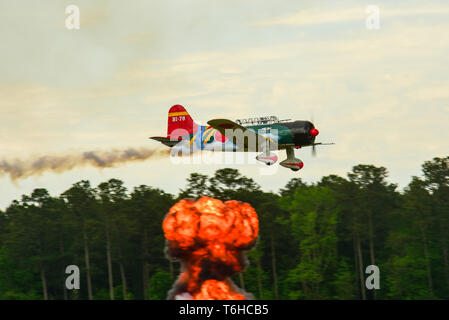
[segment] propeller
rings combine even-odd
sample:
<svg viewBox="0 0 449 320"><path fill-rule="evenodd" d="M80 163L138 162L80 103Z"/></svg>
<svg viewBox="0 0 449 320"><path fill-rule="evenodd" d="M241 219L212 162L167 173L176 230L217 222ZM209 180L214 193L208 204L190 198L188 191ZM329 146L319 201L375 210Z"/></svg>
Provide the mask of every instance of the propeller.
<svg viewBox="0 0 449 320"><path fill-rule="evenodd" d="M330 143L323 143L321 142L315 143L315 139L316 137L319 133L319 132L315 127L309 130L309 134L313 137L312 144L312 156L315 157L316 157L317 152L316 151L316 145L332 145L336 144L332 142ZM313 115L312 113L311 121L314 127Z"/></svg>
<svg viewBox="0 0 449 320"><path fill-rule="evenodd" d="M315 127L311 129L310 130L309 132L312 137L313 137L312 152L312 156L315 157L316 157L316 149L315 138L319 133L319 132ZM314 117L312 112L311 121L314 127Z"/></svg>

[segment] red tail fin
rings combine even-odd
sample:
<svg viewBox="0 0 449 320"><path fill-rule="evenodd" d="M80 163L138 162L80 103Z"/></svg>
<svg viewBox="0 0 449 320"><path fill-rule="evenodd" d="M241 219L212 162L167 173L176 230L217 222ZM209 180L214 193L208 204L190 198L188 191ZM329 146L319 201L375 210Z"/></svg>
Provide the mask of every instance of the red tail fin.
<svg viewBox="0 0 449 320"><path fill-rule="evenodd" d="M193 133L196 129L196 125L191 117L184 107L180 105L174 105L169 109L168 116L168 122L167 137L172 138L178 138L178 137Z"/></svg>

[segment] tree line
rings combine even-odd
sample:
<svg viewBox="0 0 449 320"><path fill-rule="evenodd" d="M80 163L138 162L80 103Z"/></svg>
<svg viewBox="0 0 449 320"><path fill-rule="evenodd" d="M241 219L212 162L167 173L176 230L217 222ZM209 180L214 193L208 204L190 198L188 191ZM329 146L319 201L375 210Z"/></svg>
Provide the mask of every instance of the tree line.
<svg viewBox="0 0 449 320"><path fill-rule="evenodd" d="M233 281L258 299L449 299L449 156L424 162L421 177L414 177L403 191L398 190L397 185L387 181L388 173L387 168L370 165L355 165L345 178L335 175L329 175L314 183L305 183L299 178L293 178L276 193L263 191L253 179L244 176L236 169L225 168L218 170L211 176L193 173L187 178L186 187L174 195L144 184L128 191L121 180L112 179L93 188L87 179L76 183L57 197L51 196L45 188L35 189L32 193L12 202L4 212L0 211L0 299L164 299L180 271L179 263L168 261L164 254L165 242L161 224L170 207L182 198L196 198L206 195L223 200L238 200L250 203L259 215L260 234L256 247L248 253L249 264L245 271L234 277ZM65 285L67 265L78 265L81 272L81 286L79 290L67 290ZM368 290L365 285L366 275L365 270L368 265L377 265L380 271L380 290Z"/></svg>

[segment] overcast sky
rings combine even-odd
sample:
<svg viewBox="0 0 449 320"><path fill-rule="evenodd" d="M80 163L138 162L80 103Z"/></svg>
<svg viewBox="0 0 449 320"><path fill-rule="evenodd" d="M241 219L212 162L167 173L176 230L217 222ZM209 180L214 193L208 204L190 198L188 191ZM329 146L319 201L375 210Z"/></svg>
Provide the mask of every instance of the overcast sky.
<svg viewBox="0 0 449 320"><path fill-rule="evenodd" d="M313 119L320 132L317 141L338 143L318 148L318 158L312 158L308 147L295 152L305 162L304 168L296 173L281 167L272 175L261 174L261 165L233 165L245 175L252 178L266 190L276 191L295 176L313 182L328 174L345 175L353 166L362 163L388 167L391 181L404 188L412 175L419 175L422 163L436 156L447 156L449 149L449 6L447 1L304 1L113 1L50 1L0 0L0 160L27 159L40 155L131 147L158 147L158 143L147 139L153 135L166 136L167 110L174 104L183 104L195 120L204 124L213 117L233 119L269 115L298 120ZM45 187L54 195L58 195L80 179L89 179L94 186L113 177L122 179L129 188L142 184L159 187L176 194L192 171L210 175L224 165L175 165L168 159L151 159L140 163L129 163L117 168L100 170L87 167L60 174L50 173L13 182L6 176L0 177L0 208L4 209L10 202L38 187ZM79 30L68 30L65 25L65 7L73 3L80 8L81 25ZM369 30L365 25L367 5L376 5L380 10L380 29ZM281 150L279 156L282 161L286 152Z"/></svg>

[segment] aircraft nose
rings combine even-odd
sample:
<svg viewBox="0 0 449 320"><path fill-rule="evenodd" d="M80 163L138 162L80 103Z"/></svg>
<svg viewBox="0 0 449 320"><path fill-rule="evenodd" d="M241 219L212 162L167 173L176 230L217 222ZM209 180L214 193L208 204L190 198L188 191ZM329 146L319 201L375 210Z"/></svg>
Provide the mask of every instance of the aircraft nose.
<svg viewBox="0 0 449 320"><path fill-rule="evenodd" d="M316 137L319 133L319 131L315 128L311 128L309 132L311 136Z"/></svg>

